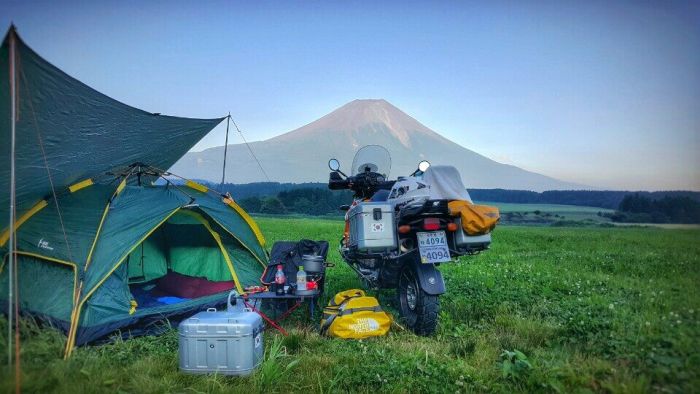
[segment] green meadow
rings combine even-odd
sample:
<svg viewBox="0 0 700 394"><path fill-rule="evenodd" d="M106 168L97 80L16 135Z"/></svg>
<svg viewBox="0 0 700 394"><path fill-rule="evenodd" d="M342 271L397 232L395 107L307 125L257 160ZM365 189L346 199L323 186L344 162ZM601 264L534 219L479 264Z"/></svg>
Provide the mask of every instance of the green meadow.
<svg viewBox="0 0 700 394"><path fill-rule="evenodd" d="M598 225L611 223L610 219L597 214L611 213L615 211L603 208L582 206L555 204L528 204L512 203L490 202L476 202L482 204L490 205L498 207L503 221L511 224L534 225L559 224L580 226L587 225Z"/></svg>
<svg viewBox="0 0 700 394"><path fill-rule="evenodd" d="M583 206L556 204L527 204L513 203L491 202L478 202L476 203L497 206L501 212L509 213L510 212L532 212L539 211L543 213L549 213L563 215L563 216L570 215L574 218L577 217L582 217L597 216L597 212L610 213L614 210L604 208Z"/></svg>
<svg viewBox="0 0 700 394"><path fill-rule="evenodd" d="M491 250L441 267L449 291L441 298L442 309L438 333L432 337L419 337L396 326L388 336L360 341L332 339L320 336L305 310L298 311L285 325L291 334L285 338L272 329L265 332L266 361L252 377L194 376L177 372L177 333L174 329L161 336L116 341L107 345L81 347L66 361L61 359L64 335L26 320L22 322L21 384L24 392L123 392L127 393L202 392L490 392L698 392L700 385L700 293L700 230L645 228L588 228L499 226L494 233ZM329 260L337 264L328 270L325 303L334 292L360 286L352 271L343 264L335 249L344 223L336 220L258 217L269 244L277 240L308 238L331 240ZM0 390L12 391L14 373L3 365ZM0 320L0 361L5 363L7 322ZM379 294L380 301L391 311L392 295L388 292Z"/></svg>

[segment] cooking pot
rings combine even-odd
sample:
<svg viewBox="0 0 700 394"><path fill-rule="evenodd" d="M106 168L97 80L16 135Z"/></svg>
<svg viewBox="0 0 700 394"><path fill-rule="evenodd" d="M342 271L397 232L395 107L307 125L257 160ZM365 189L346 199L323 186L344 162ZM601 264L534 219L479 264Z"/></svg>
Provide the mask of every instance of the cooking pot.
<svg viewBox="0 0 700 394"><path fill-rule="evenodd" d="M305 271L310 274L319 273L323 272L325 267L324 266L324 260L323 256L313 255L302 255L302 263Z"/></svg>

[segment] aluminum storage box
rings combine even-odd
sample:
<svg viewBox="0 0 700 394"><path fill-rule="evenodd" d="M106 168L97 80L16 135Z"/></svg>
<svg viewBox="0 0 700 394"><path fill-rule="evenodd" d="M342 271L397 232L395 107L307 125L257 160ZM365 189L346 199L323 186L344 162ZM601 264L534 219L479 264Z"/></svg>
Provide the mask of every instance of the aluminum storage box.
<svg viewBox="0 0 700 394"><path fill-rule="evenodd" d="M350 221L350 246L355 247L361 251L379 251L389 249L395 249L397 246L394 218L394 210L392 205L384 202L362 202L352 208L348 213Z"/></svg>
<svg viewBox="0 0 700 394"><path fill-rule="evenodd" d="M461 223L461 219L457 219L458 229L455 233L455 242L458 248L462 249L466 249L472 251L479 251L483 250L488 249L491 242L491 233L480 235L472 236L466 233L462 228Z"/></svg>
<svg viewBox="0 0 700 394"><path fill-rule="evenodd" d="M217 311L213 309L198 313L180 323L179 328L179 367L181 371L189 373L217 373L227 375L238 375L243 376L251 374L262 361L264 352L263 339L264 322L258 314L241 307L242 301L238 300L238 305L233 307L229 305L226 311Z"/></svg>

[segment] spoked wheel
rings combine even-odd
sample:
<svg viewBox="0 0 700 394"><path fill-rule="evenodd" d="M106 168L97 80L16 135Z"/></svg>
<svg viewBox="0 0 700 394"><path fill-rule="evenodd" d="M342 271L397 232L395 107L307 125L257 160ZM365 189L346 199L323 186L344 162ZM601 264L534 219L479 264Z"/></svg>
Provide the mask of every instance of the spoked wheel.
<svg viewBox="0 0 700 394"><path fill-rule="evenodd" d="M419 285L419 283L415 269L411 264L407 264L402 268L399 279L397 291L399 311L405 325L418 335L427 336L435 332L437 325L439 309L439 297L436 295L430 295L424 292Z"/></svg>

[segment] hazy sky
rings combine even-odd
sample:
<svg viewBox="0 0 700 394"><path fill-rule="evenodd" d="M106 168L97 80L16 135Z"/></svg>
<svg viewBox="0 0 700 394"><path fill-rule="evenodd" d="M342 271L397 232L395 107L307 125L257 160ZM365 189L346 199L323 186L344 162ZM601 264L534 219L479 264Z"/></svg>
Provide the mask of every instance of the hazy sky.
<svg viewBox="0 0 700 394"><path fill-rule="evenodd" d="M616 189L700 189L700 4L671 2L561 1L463 2L316 1L252 2L179 1L48 2L0 0L0 27L14 22L25 41L41 55L71 75L114 98L149 111L192 117L218 117L230 111L250 141L264 139L295 129L356 98L384 98L434 130L464 146L496 160L569 181ZM221 126L199 143L195 150L223 144L225 132Z"/></svg>

